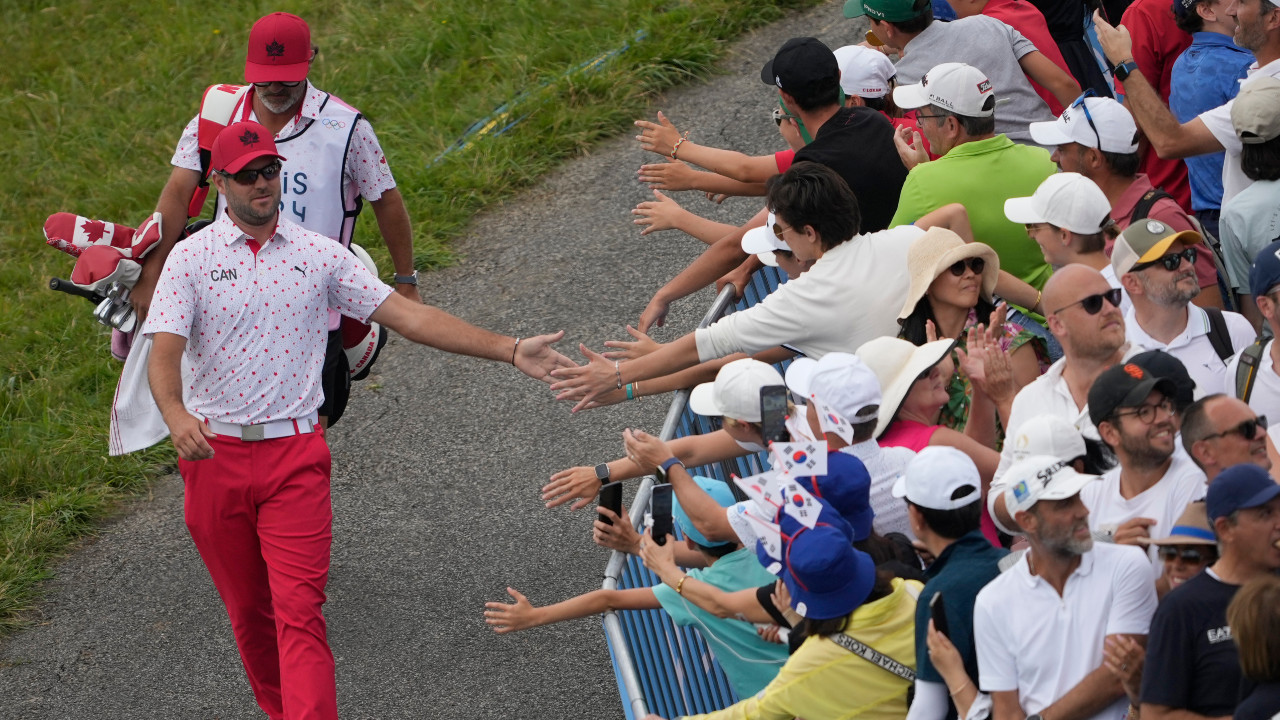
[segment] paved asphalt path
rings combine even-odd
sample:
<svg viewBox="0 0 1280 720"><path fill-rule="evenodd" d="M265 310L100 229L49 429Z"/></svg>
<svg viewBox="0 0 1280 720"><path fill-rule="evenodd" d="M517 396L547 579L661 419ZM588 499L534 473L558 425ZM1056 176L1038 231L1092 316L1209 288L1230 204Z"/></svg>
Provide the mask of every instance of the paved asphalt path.
<svg viewBox="0 0 1280 720"><path fill-rule="evenodd" d="M590 618L508 636L496 636L482 621L483 602L502 599L509 584L542 605L599 587L607 553L590 542L591 512L543 509L538 488L558 469L618 457L623 427L658 431L668 400L654 399L573 415L545 387L504 366L449 355L393 338L370 379L358 385L346 418L332 431L334 543L326 613L337 666L340 710L348 718L589 718L622 716L621 705L599 620ZM245 679L223 608L182 523L182 486L177 476L167 478L59 566L32 627L0 642L0 718L261 718ZM652 159L627 133L567 165L536 188L480 217L459 245L461 263L425 277L425 299L485 327L523 335L567 329L562 351L623 336L656 288L694 257L702 245L675 231L640 238L628 211L649 192L634 179L635 168ZM834 48L860 37L863 25L843 19L837 1L755 32L737 44L712 82L674 92L654 104L701 143L763 153L783 147L768 116L775 95L759 81L759 69L787 37L818 35ZM713 297L708 290L675 306L661 340L692 329ZM695 211L741 222L760 206L758 200L731 200L718 209L694 192L678 198Z"/></svg>

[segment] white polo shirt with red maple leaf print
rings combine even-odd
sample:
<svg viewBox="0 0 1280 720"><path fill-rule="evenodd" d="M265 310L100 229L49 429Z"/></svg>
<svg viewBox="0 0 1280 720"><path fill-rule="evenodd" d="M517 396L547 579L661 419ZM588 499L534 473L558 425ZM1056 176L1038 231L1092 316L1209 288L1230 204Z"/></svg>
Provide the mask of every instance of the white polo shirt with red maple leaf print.
<svg viewBox="0 0 1280 720"><path fill-rule="evenodd" d="M185 356L193 377L183 396L188 410L202 417L242 425L303 417L318 409L322 401L321 374L326 350L328 309L333 309L364 322L394 291L371 274L357 258L334 240L281 219L272 238L255 253L246 236L225 214L208 227L177 245L168 257L156 289L143 333L169 332L187 338Z"/></svg>

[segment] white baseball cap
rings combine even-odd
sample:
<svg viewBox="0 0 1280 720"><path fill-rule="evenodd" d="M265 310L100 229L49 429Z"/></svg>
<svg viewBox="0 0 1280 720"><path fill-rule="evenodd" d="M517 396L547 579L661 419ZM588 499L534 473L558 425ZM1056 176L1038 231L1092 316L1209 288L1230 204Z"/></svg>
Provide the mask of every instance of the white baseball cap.
<svg viewBox="0 0 1280 720"><path fill-rule="evenodd" d="M840 70L840 85L847 96L855 96L877 98L887 95L890 90L890 80L896 75L896 68L884 53L858 45L847 45L834 51Z"/></svg>
<svg viewBox="0 0 1280 720"><path fill-rule="evenodd" d="M1005 201L1004 210L1006 217L1012 222L1022 224L1047 223L1080 235L1093 235L1101 232L1110 212L1110 204L1106 196L1091 179L1077 173L1065 172L1052 175L1042 182L1031 197L1010 198Z"/></svg>
<svg viewBox="0 0 1280 720"><path fill-rule="evenodd" d="M1042 455L1033 455L1013 464L1007 471L1002 481L1007 484L1004 490L1006 509L1011 517L1017 513L1028 510L1041 500L1063 500L1077 495L1088 483L1098 480L1099 476L1078 473L1070 464L1054 456Z"/></svg>
<svg viewBox="0 0 1280 720"><path fill-rule="evenodd" d="M931 446L923 449L908 463L903 474L899 476L892 487L892 493L894 497L907 499L915 505L941 511L954 510L982 500L982 486L980 474L973 460L965 453L953 447L943 446Z"/></svg>
<svg viewBox="0 0 1280 720"><path fill-rule="evenodd" d="M760 389L765 386L784 385L783 376L770 365L750 358L745 358L723 365L713 383L701 383L693 389L689 399L689 407L696 414L707 416L723 416L746 422L758 423L762 420L760 397Z"/></svg>
<svg viewBox="0 0 1280 720"><path fill-rule="evenodd" d="M813 397L851 424L875 419L877 415L858 416L859 412L869 406L879 406L882 400L879 380L873 371L856 355L840 352L833 352L825 355L816 362L808 380L808 392L804 397Z"/></svg>
<svg viewBox="0 0 1280 720"><path fill-rule="evenodd" d="M991 82L983 72L972 66L962 63L942 63L929 70L918 84L899 86L893 92L894 103L902 109L913 109L933 105L967 117L988 117L994 114L996 104Z"/></svg>
<svg viewBox="0 0 1280 720"><path fill-rule="evenodd" d="M756 255L765 264L771 266L777 266L777 262L773 252L778 250L791 251L789 245L774 233L773 228L777 220L772 210L768 215L764 226L751 229L744 234L741 243L742 250L747 253Z"/></svg>
<svg viewBox="0 0 1280 720"><path fill-rule="evenodd" d="M1029 124L1030 133L1035 142L1044 146L1056 146L1073 143L1107 152L1129 154L1137 152L1138 148L1136 124L1131 113L1113 98L1083 97L1068 106L1055 121L1035 122Z"/></svg>
<svg viewBox="0 0 1280 720"><path fill-rule="evenodd" d="M1032 456L1051 456L1069 463L1087 454L1087 449L1083 436L1077 427L1061 415L1043 414L1031 418L1019 425L1016 431L1004 440L1010 449L1012 460L1017 462Z"/></svg>

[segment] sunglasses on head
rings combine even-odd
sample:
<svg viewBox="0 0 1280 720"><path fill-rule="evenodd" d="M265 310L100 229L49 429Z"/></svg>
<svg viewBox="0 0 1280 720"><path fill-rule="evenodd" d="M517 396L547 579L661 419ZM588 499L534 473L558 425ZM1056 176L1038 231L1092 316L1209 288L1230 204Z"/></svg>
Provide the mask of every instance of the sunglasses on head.
<svg viewBox="0 0 1280 720"><path fill-rule="evenodd" d="M1095 315L1102 311L1104 300L1115 307L1119 307L1122 299L1122 290L1118 288L1114 288L1105 292L1088 296L1078 301L1069 304L1049 314L1057 314L1068 308L1078 305L1089 315Z"/></svg>
<svg viewBox="0 0 1280 720"><path fill-rule="evenodd" d="M1251 440L1255 438L1259 428L1265 431L1269 425L1265 415L1261 415L1255 418L1244 421L1233 427L1227 429L1221 432L1205 436L1205 439L1211 439L1234 434L1238 435L1245 440Z"/></svg>
<svg viewBox="0 0 1280 720"><path fill-rule="evenodd" d="M269 81L267 82L254 82L253 85L258 88L266 88L271 85L276 84L280 85L286 88L294 88L301 84L302 81L292 81L288 82L278 81Z"/></svg>
<svg viewBox="0 0 1280 720"><path fill-rule="evenodd" d="M985 268L985 259L981 257L974 257L958 261L947 268L949 272L956 277L964 276L966 264L976 275L981 275Z"/></svg>
<svg viewBox="0 0 1280 720"><path fill-rule="evenodd" d="M1204 564L1210 560L1210 553L1205 549L1193 547L1187 547L1169 546L1159 546L1158 555L1162 560L1169 561L1179 557L1185 562L1191 564Z"/></svg>
<svg viewBox="0 0 1280 720"><path fill-rule="evenodd" d="M1189 247L1179 252L1171 253L1152 261L1135 265L1131 271L1140 271L1158 265L1162 265L1168 271L1176 271L1184 258L1190 265L1195 263L1197 256L1197 250L1193 247Z"/></svg>
<svg viewBox="0 0 1280 720"><path fill-rule="evenodd" d="M1093 131L1097 140L1097 149L1101 150L1101 143L1100 134L1096 125L1091 116L1087 103L1085 102L1087 98L1095 96L1094 89L1088 89L1071 104L1070 108L1080 108L1084 113L1087 123Z"/></svg>
<svg viewBox="0 0 1280 720"><path fill-rule="evenodd" d="M282 163L277 160L261 168L252 170L244 170L234 173L229 173L222 171L218 171L223 177L232 179L237 183L243 185L252 185L256 183L259 176L260 176L269 182L277 178L282 169Z"/></svg>

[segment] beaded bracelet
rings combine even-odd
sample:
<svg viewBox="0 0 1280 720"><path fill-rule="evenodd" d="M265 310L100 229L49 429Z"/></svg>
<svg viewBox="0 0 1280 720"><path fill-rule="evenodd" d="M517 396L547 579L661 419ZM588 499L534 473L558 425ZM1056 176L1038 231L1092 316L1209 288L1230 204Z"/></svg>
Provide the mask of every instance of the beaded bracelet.
<svg viewBox="0 0 1280 720"><path fill-rule="evenodd" d="M673 160L677 159L678 148L688 139L689 131L685 131L682 135L674 144L670 156Z"/></svg>
<svg viewBox="0 0 1280 720"><path fill-rule="evenodd" d="M623 384L620 372L620 360L615 360L615 372L617 380L616 389L623 389Z"/></svg>

